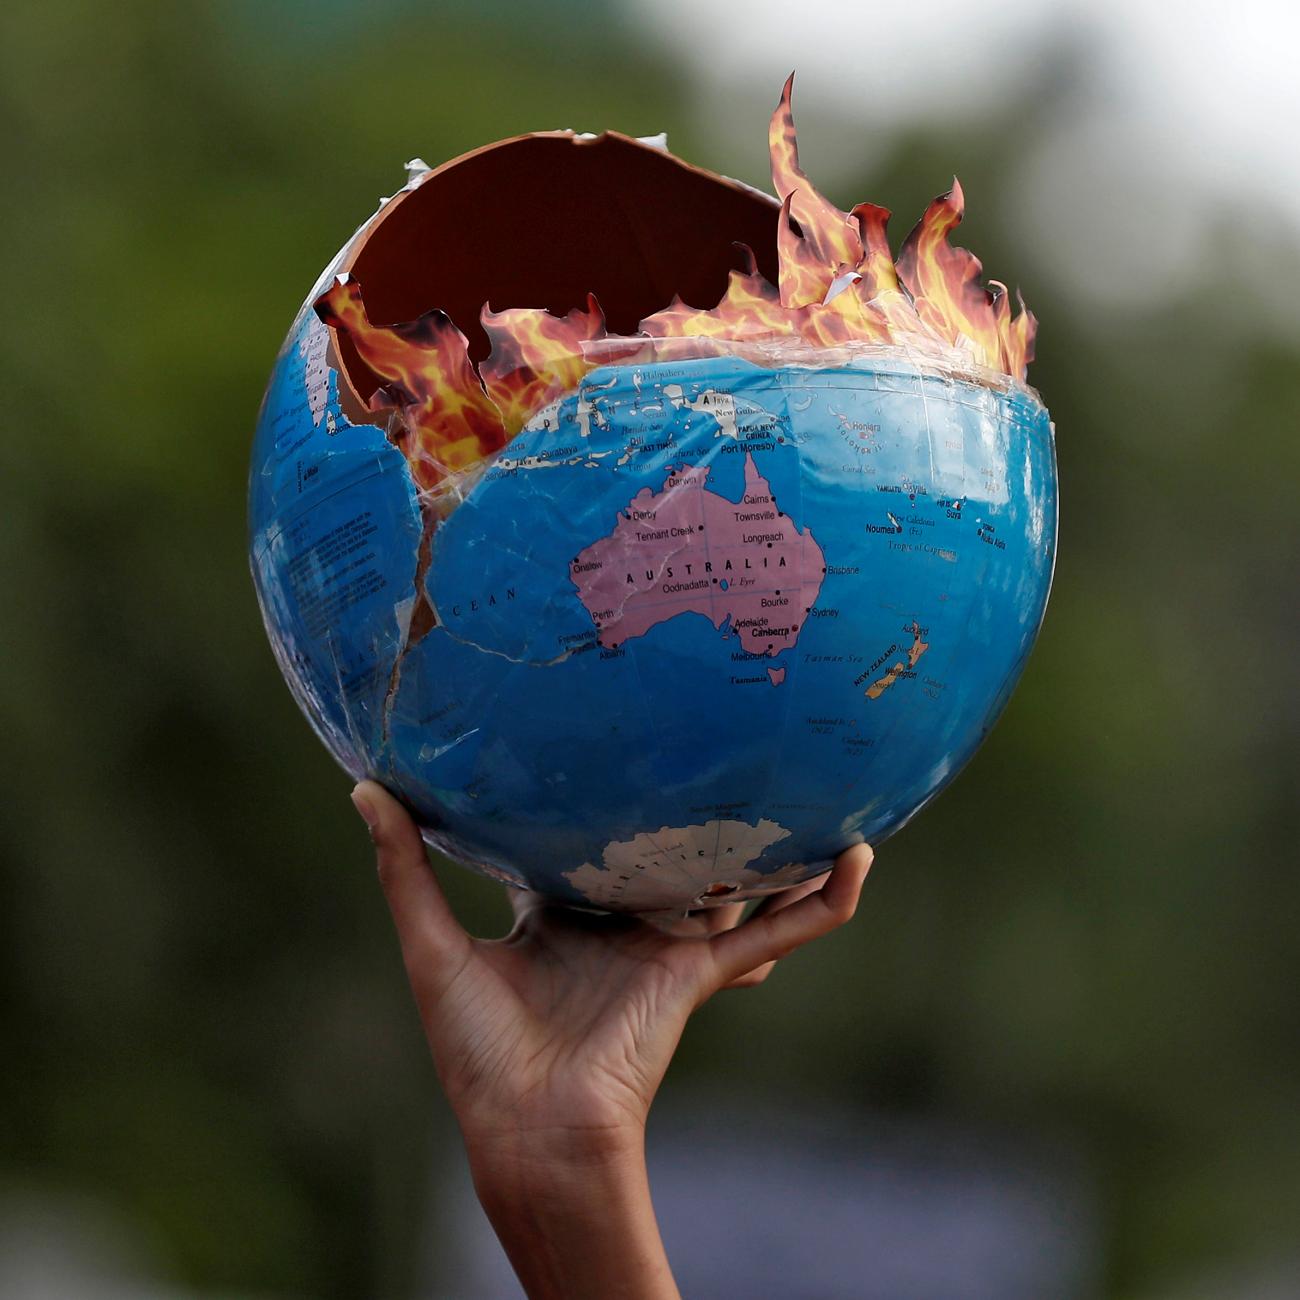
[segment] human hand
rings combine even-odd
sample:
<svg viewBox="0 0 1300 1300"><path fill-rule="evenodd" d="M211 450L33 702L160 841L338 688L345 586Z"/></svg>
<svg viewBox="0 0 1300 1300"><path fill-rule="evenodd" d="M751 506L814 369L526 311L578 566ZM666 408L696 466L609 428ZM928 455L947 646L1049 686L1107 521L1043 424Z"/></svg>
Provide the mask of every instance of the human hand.
<svg viewBox="0 0 1300 1300"><path fill-rule="evenodd" d="M380 878L393 915L408 975L439 1076L462 1129L477 1190L525 1285L532 1296L662 1296L675 1294L658 1239L644 1173L644 1130L647 1113L691 1012L722 988L753 986L767 977L777 960L852 917L873 855L865 844L846 850L830 873L763 900L747 920L743 904L722 905L668 929L634 917L588 914L546 902L528 891L511 891L516 924L501 940L473 939L455 920L430 867L418 830L402 806L375 782L366 781L352 795L375 843ZM623 1243L609 1260L595 1259L597 1240ZM574 1276L575 1258L581 1259L584 1278Z"/></svg>

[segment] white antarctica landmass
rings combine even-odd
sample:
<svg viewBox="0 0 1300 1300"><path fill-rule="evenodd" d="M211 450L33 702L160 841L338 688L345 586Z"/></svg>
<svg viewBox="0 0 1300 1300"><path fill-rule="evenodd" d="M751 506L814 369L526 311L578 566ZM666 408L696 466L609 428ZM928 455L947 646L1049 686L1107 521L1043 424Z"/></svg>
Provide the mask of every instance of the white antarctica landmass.
<svg viewBox="0 0 1300 1300"><path fill-rule="evenodd" d="M638 912L682 910L682 898L690 898L694 907L741 900L799 883L810 874L805 863L790 863L769 874L750 869L748 865L791 832L772 820L762 819L755 826L739 820L716 820L684 827L663 827L653 832L641 832L630 840L610 842L603 851L603 868L587 862L564 876L593 906Z"/></svg>

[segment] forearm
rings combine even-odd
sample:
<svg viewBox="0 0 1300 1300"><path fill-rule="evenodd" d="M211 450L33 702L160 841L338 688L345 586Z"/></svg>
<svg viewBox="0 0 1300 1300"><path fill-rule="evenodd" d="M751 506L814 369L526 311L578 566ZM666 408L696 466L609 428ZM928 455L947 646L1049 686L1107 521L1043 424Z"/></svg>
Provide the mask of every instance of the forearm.
<svg viewBox="0 0 1300 1300"><path fill-rule="evenodd" d="M481 1202L530 1300L679 1300L654 1215L644 1159L644 1146L639 1137L611 1142L602 1137L562 1134L539 1139L511 1137L466 1138L475 1185Z"/></svg>

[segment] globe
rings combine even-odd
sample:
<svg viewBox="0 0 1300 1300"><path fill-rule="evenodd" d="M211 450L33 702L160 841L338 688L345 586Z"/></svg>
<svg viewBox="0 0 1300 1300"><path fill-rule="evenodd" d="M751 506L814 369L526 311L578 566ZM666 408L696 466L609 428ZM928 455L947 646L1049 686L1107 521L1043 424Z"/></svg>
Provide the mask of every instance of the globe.
<svg viewBox="0 0 1300 1300"><path fill-rule="evenodd" d="M290 686L330 750L352 777L375 777L406 800L439 852L491 875L577 905L622 911L681 911L783 888L823 871L846 845L895 832L955 775L987 734L1021 673L1044 612L1055 550L1056 500L1052 427L1031 391L938 377L901 359L835 368L763 367L729 356L591 370L578 389L526 426L434 533L422 582L438 622L407 647L422 523L408 464L377 426L351 423L342 409L323 324L304 311L277 363L255 438L251 497L252 567L272 644Z"/></svg>
<svg viewBox="0 0 1300 1300"><path fill-rule="evenodd" d="M782 890L825 871L846 846L890 836L951 781L987 734L1018 681L1045 611L1056 546L1054 430L1039 397L1018 378L1032 350L1033 319L978 287L979 262L945 240L963 210L960 188L933 203L893 266L884 239L885 210L861 204L851 219L820 196L797 166L787 86L772 123L773 176L785 202L678 161L657 142L558 132L506 140L431 170L415 163L406 186L345 244L300 308L274 366L255 432L250 481L250 563L269 639L291 691L331 753L353 778L376 778L407 803L429 844L458 863L573 906L636 913L678 913ZM838 346L856 328L877 341ZM673 329L715 337L653 338Z"/></svg>

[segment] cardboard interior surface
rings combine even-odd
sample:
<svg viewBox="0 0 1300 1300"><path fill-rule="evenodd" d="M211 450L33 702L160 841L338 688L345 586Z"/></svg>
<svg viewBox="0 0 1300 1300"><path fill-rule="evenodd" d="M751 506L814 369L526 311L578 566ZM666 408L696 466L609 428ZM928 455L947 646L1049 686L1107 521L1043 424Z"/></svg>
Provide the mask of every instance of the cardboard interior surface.
<svg viewBox="0 0 1300 1300"><path fill-rule="evenodd" d="M757 191L684 162L654 146L610 131L592 139L557 132L531 134L492 144L446 163L389 202L355 241L342 268L357 277L374 324L407 322L436 307L446 311L468 339L473 362L486 358L490 344L478 321L481 307L542 307L559 316L584 304L589 291L597 295L611 332L634 334L641 319L666 306L676 294L692 305L712 306L726 290L729 271L741 264L735 241L751 247L760 271L775 284L778 276L776 201ZM362 362L347 337L338 338L339 360L355 390L369 392L381 382Z"/></svg>

